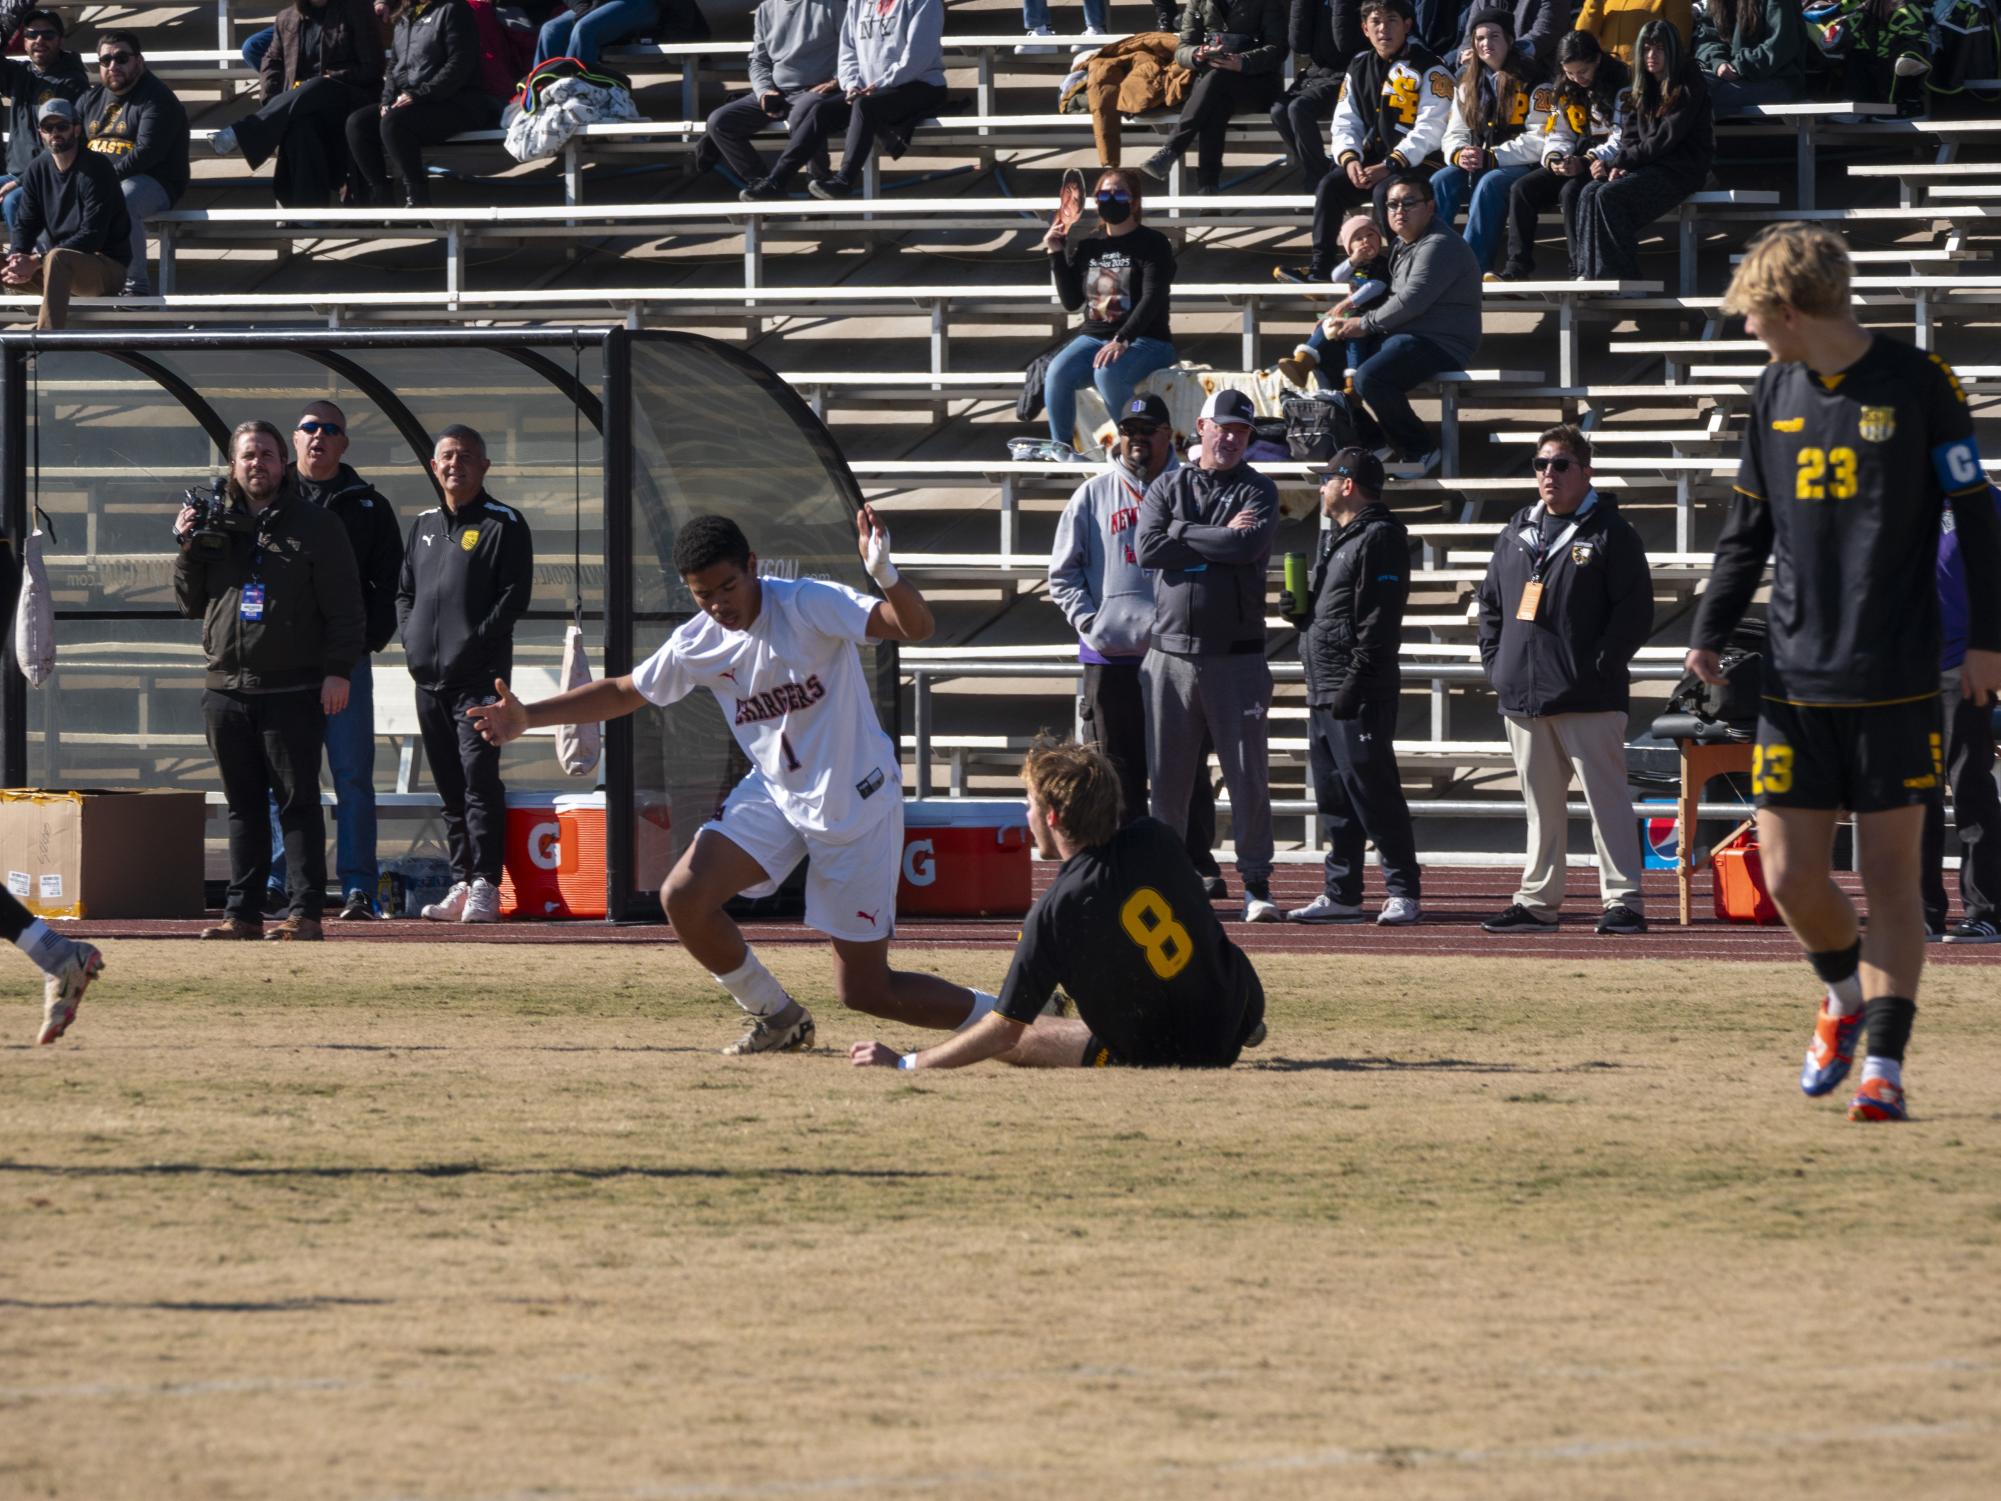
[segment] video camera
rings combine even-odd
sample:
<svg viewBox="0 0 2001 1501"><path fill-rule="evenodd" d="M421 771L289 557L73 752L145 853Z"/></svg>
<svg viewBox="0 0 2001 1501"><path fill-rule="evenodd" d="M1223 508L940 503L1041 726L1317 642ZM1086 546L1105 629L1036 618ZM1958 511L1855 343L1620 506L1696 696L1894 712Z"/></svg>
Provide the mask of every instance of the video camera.
<svg viewBox="0 0 2001 1501"><path fill-rule="evenodd" d="M184 535L186 546L194 553L205 558L218 558L228 553L231 535L255 535L258 519L248 509L230 504L227 476L217 476L207 494L194 487L184 490L184 503L196 512L193 524Z"/></svg>

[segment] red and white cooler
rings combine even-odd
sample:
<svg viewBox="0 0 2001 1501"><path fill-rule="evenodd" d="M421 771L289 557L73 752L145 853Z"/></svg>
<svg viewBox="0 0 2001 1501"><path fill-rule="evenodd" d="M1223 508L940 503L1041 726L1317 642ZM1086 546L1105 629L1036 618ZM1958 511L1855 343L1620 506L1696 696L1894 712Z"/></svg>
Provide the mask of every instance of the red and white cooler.
<svg viewBox="0 0 2001 1501"><path fill-rule="evenodd" d="M1020 916L1031 908L1030 846L1025 801L930 799L904 805L904 848L896 911L901 916Z"/></svg>
<svg viewBox="0 0 2001 1501"><path fill-rule="evenodd" d="M509 793L499 910L503 917L556 919L603 918L607 913L607 868L604 795L601 791L581 794L538 792Z"/></svg>

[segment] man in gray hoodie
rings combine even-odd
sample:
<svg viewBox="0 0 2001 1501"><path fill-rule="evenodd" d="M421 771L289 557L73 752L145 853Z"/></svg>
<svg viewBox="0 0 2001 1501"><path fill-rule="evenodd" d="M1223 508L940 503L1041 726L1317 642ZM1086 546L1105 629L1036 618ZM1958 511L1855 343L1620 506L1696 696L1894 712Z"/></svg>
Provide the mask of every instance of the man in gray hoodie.
<svg viewBox="0 0 2001 1501"><path fill-rule="evenodd" d="M1227 388L1211 394L1197 427L1202 446L1200 467L1182 466L1149 484L1141 507L1137 555L1140 565L1159 570L1149 652L1141 672L1148 705L1148 754L1152 777L1150 815L1185 835L1190 791L1205 761L1203 733L1211 738L1230 794L1237 868L1244 887L1246 922L1280 922L1284 916L1269 895L1273 842L1270 805L1267 716L1272 695L1272 676L1265 655L1266 570L1278 516L1277 487L1243 460L1255 410L1245 393Z"/></svg>
<svg viewBox="0 0 2001 1501"><path fill-rule="evenodd" d="M890 157L901 156L916 125L935 114L947 98L942 45L943 0L861 0L850 5L841 29L838 66L839 96L831 95L806 118L809 130L823 143L834 131L831 100L841 96L849 106L842 164L839 174L808 183L813 196L830 200L846 198L857 185L880 137Z"/></svg>
<svg viewBox="0 0 2001 1501"><path fill-rule="evenodd" d="M1160 396L1135 396L1118 416L1119 439L1111 465L1076 488L1059 520L1049 571L1050 593L1078 635L1083 670L1079 699L1080 741L1098 743L1118 771L1124 822L1147 814L1147 718L1140 671L1150 640L1154 610L1154 572L1140 565L1136 551L1138 520L1145 491L1151 481L1180 467L1168 408ZM1207 777L1195 777L1185 845L1211 899L1228 895L1214 856L1214 798Z"/></svg>
<svg viewBox="0 0 2001 1501"><path fill-rule="evenodd" d="M1478 350L1482 329L1482 268L1467 242L1436 219L1431 183L1419 174L1394 182L1384 200L1389 223L1397 238L1391 254L1390 295L1362 316L1345 319L1329 336L1340 341L1382 336L1382 346L1354 372L1354 391L1381 427L1384 438L1400 459L1429 470L1438 458L1430 431L1416 418L1406 393L1441 372L1464 368Z"/></svg>
<svg viewBox="0 0 2001 1501"><path fill-rule="evenodd" d="M827 132L846 127L848 108L837 77L840 36L849 0L763 0L754 13L749 69L751 91L720 106L708 117L705 135L695 154L699 171L724 164L746 184L739 197L746 202L785 198L785 184L810 159L819 178L829 174L825 137L802 128L808 111L828 110ZM787 147L770 170L751 137L783 120L791 133Z"/></svg>

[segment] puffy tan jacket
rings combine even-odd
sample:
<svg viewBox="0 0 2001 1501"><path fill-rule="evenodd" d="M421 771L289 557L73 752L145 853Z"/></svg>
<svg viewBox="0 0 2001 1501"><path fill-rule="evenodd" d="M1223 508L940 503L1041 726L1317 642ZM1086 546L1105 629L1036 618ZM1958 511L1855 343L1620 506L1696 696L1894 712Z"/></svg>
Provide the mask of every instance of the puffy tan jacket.
<svg viewBox="0 0 2001 1501"><path fill-rule="evenodd" d="M1454 89L1454 78L1429 51L1413 41L1394 59L1385 63L1372 48L1353 59L1343 80L1331 124L1331 152L1338 166L1357 158L1370 164L1387 159L1399 167L1414 167L1439 153L1450 116Z"/></svg>
<svg viewBox="0 0 2001 1501"><path fill-rule="evenodd" d="M1067 112L1080 94L1087 101L1100 161L1111 167L1121 164L1122 118L1157 109L1179 109L1193 81L1193 74L1173 60L1179 38L1168 32L1143 32L1105 46L1085 65L1083 79L1064 92L1060 107Z"/></svg>
<svg viewBox="0 0 2001 1501"><path fill-rule="evenodd" d="M1441 148L1446 162L1453 163L1459 150L1472 146L1483 150L1486 166L1537 166L1552 158L1566 156L1576 149L1576 140L1554 84L1537 79L1513 95L1509 119L1495 119L1474 127L1465 117L1456 94Z"/></svg>
<svg viewBox="0 0 2001 1501"><path fill-rule="evenodd" d="M1591 32L1598 40L1603 51L1630 65L1636 63L1635 50L1640 30L1649 22L1660 18L1676 26L1686 51L1692 44L1693 22L1693 0L1583 0L1574 30Z"/></svg>

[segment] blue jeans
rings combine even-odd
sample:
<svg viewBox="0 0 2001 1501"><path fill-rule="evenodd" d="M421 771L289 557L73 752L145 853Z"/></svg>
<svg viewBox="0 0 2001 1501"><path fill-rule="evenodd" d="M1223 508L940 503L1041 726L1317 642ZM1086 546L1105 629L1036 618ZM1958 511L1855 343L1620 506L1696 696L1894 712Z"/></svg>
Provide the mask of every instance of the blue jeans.
<svg viewBox="0 0 2001 1501"><path fill-rule="evenodd" d="M1088 384L1095 385L1114 421L1133 395L1136 385L1150 374L1173 363L1176 351L1170 342L1149 338L1133 339L1123 357L1102 368L1093 369L1093 359L1109 341L1079 334L1052 360L1045 377L1045 399L1051 434L1055 441L1068 444L1074 440L1076 395Z"/></svg>
<svg viewBox="0 0 2001 1501"><path fill-rule="evenodd" d="M659 18L659 6L652 0L603 0L581 16L567 10L544 24L539 33L533 61L534 67L553 57L570 56L587 65L596 65L602 48L625 40L653 26Z"/></svg>
<svg viewBox="0 0 2001 1501"><path fill-rule="evenodd" d="M1512 165L1490 168L1473 175L1456 166L1448 166L1435 173L1431 181L1439 222L1450 228L1471 187L1471 202L1464 237L1483 272L1491 268L1505 231L1510 188L1518 180L1535 169L1528 165Z"/></svg>
<svg viewBox="0 0 2001 1501"><path fill-rule="evenodd" d="M1025 28L1029 30L1049 28L1051 24L1049 0L1023 0L1023 16ZM1108 29L1108 10L1109 0L1083 0L1084 25L1102 30Z"/></svg>
<svg viewBox="0 0 2001 1501"><path fill-rule="evenodd" d="M131 251L127 283L135 295L149 295L151 286L146 257L147 245L145 222L147 215L163 212L172 207L173 200L157 180L147 175L134 175L120 180L131 228Z"/></svg>
<svg viewBox="0 0 2001 1501"><path fill-rule="evenodd" d="M374 782L374 730L372 665L365 656L356 666L350 678L348 707L325 721L325 754L336 797L336 865L342 896L360 889L374 902L378 884L376 800ZM273 859L283 848L273 805Z"/></svg>
<svg viewBox="0 0 2001 1501"><path fill-rule="evenodd" d="M244 43L241 50L243 61L253 71L260 70L263 59L275 40L275 26L264 28L252 34Z"/></svg>
<svg viewBox="0 0 2001 1501"><path fill-rule="evenodd" d="M1358 369L1354 378L1356 395L1378 422L1389 445L1401 456L1410 460L1430 451L1435 445L1430 431L1416 418L1406 393L1436 374L1455 368L1457 361L1433 340L1410 334L1393 334L1386 338L1378 352Z"/></svg>
<svg viewBox="0 0 2001 1501"><path fill-rule="evenodd" d="M1346 369L1357 370L1382 347L1382 335L1372 335L1338 344L1327 336L1321 323L1316 322L1306 342L1316 357L1316 382L1321 389L1341 389L1343 384L1339 371L1329 368L1330 355L1337 351Z"/></svg>
<svg viewBox="0 0 2001 1501"><path fill-rule="evenodd" d="M0 201L0 217L4 217L10 245L15 240L19 218L24 206L24 195L18 187ZM19 180L15 174L9 173L0 176L0 185L11 183L18 184Z"/></svg>

